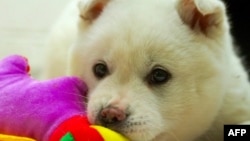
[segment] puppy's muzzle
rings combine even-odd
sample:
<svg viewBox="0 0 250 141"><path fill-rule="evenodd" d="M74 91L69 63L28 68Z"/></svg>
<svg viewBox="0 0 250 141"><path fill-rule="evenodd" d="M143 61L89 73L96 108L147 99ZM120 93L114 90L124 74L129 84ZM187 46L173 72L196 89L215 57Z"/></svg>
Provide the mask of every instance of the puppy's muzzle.
<svg viewBox="0 0 250 141"><path fill-rule="evenodd" d="M101 109L99 113L98 118L100 124L107 127L114 126L118 125L122 123L126 120L128 116L125 112L125 111L119 108L111 106L108 106L108 107Z"/></svg>

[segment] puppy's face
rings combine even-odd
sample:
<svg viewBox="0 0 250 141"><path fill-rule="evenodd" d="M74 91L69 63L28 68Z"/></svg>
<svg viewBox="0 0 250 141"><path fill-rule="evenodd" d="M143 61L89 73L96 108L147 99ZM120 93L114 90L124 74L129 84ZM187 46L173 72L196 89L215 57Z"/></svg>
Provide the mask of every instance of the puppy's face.
<svg viewBox="0 0 250 141"><path fill-rule="evenodd" d="M106 126L123 134L133 141L190 140L197 137L208 128L219 109L224 90L223 63L224 34L225 26L223 22L223 12L209 11L211 15L198 17L197 25L193 25L193 14L187 13L192 11L200 13L197 9L197 4L191 0L173 1L131 1L123 0L101 3L106 5L101 15L91 23L89 27L80 32L79 37L72 50L70 56L70 73L79 76L84 79L89 87L87 109L88 117L91 123ZM222 4L215 0L209 0L208 5L216 7L215 9L223 10ZM202 4L207 4L204 0ZM192 7L186 8L187 5Z"/></svg>

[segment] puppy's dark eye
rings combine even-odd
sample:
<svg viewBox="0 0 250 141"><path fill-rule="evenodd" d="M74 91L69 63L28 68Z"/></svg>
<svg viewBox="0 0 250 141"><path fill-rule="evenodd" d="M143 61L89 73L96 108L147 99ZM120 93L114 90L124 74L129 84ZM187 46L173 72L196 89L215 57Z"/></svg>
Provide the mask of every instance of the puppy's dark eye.
<svg viewBox="0 0 250 141"><path fill-rule="evenodd" d="M159 68L154 68L156 69L153 69L147 77L147 80L150 85L158 85L166 83L169 79L170 81L171 75L168 71L167 71L163 69Z"/></svg>
<svg viewBox="0 0 250 141"><path fill-rule="evenodd" d="M105 76L109 74L109 71L107 65L104 63L96 63L98 64L94 65L93 70L94 75L99 79L101 79L105 77Z"/></svg>

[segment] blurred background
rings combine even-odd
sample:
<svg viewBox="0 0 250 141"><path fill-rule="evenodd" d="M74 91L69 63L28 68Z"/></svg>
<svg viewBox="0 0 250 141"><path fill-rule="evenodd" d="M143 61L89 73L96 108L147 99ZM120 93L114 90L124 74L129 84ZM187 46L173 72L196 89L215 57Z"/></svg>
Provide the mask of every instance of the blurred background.
<svg viewBox="0 0 250 141"><path fill-rule="evenodd" d="M43 46L45 45L47 37L51 27L58 17L66 5L71 0L0 0L0 58L12 54L18 54L26 56L28 58L32 68L32 72L36 77L40 77L43 58L44 50Z"/></svg>
<svg viewBox="0 0 250 141"><path fill-rule="evenodd" d="M248 69L249 74L250 72L250 48L250 5L248 1L249 0L223 0L226 2L228 11L228 15L230 16L232 33L235 38L235 44L237 44L238 45L240 49L240 53L242 56L244 60L244 63Z"/></svg>
<svg viewBox="0 0 250 141"><path fill-rule="evenodd" d="M70 0L0 0L0 58L12 54L20 54L26 56L29 60L35 76L39 77L40 73L42 70L42 65L44 49L43 48L46 42L46 38L48 35L50 28L57 19L63 9ZM245 63L248 68L250 68L250 53L249 49L250 45L250 4L245 0L223 0L227 3L228 12L232 26L232 33L235 38L235 42L239 47Z"/></svg>

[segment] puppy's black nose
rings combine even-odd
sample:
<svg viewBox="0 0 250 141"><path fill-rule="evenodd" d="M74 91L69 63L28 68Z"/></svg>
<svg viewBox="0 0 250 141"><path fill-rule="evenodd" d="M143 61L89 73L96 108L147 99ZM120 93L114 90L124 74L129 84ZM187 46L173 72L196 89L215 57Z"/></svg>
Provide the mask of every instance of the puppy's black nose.
<svg viewBox="0 0 250 141"><path fill-rule="evenodd" d="M122 122L125 120L126 120L127 116L124 110L118 109L120 108L109 106L111 107L107 107L101 110L98 116L100 123L104 126L110 126L121 123Z"/></svg>

